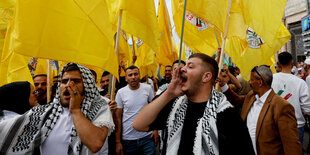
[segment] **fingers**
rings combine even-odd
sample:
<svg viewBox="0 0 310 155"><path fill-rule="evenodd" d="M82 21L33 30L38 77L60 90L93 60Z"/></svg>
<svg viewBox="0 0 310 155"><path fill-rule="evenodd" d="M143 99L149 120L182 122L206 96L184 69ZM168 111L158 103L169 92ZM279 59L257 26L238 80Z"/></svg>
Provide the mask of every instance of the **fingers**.
<svg viewBox="0 0 310 155"><path fill-rule="evenodd" d="M109 104L108 102L110 109L111 110L113 111L116 110L117 106L117 103L114 101L109 101Z"/></svg>
<svg viewBox="0 0 310 155"><path fill-rule="evenodd" d="M73 88L74 82L72 81L70 81L68 86L65 87L69 92L71 96L73 96L75 91L76 91L74 87Z"/></svg>

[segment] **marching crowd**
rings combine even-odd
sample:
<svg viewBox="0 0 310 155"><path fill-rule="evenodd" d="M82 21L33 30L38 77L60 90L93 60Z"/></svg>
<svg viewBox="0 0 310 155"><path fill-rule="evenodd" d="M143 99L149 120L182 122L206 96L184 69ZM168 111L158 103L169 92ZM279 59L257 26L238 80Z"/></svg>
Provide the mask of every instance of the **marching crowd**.
<svg viewBox="0 0 310 155"><path fill-rule="evenodd" d="M187 62L177 61L165 67L165 76L162 77L158 70L158 80L154 77L140 77L140 72L138 67L132 65L127 68L121 67L126 73L125 77L120 77L116 85L116 96L110 96L109 89L110 72L101 73L100 87L96 85L97 73L79 64L69 63L62 70L59 76L54 77L50 102L48 104L47 85L47 74L40 74L33 77L34 86L24 81L10 83L0 87L0 96L2 100L0 106L0 154L41 154L45 155L80 154L127 154L131 155L144 154L150 155L161 154L171 155L176 154L231 154L241 155L246 154L271 155L290 154L295 155L302 154L303 138L306 121L305 116L310 115L310 58L294 67L292 55L286 51L278 54L277 73L273 74L269 66L263 65L254 67L251 71L251 76L249 82L243 79L238 67L224 65L220 72L216 60L205 54L197 53L190 56Z"/></svg>

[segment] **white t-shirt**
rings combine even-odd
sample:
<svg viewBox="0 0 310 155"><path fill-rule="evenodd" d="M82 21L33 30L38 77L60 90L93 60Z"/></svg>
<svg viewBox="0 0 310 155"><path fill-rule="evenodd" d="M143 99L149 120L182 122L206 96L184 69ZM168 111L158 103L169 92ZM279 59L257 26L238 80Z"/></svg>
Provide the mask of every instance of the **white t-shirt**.
<svg viewBox="0 0 310 155"><path fill-rule="evenodd" d="M152 90L151 86L143 83L140 83L140 87L136 90L131 90L128 85L122 88L117 92L115 101L117 102L117 108L119 108L123 109L122 120L123 129L122 132L122 136L124 140L134 140L145 137L146 136L152 133L150 132L139 132L134 129L132 125L133 121L142 108L150 102L151 102L154 96L153 90Z"/></svg>
<svg viewBox="0 0 310 155"><path fill-rule="evenodd" d="M309 74L306 78L306 82L309 89L310 89L310 76Z"/></svg>
<svg viewBox="0 0 310 155"><path fill-rule="evenodd" d="M70 142L70 136L72 128L74 124L71 114L68 108L63 108L63 111L49 135L42 144L40 148L41 152L42 155L67 155L68 153L68 149ZM87 153L89 155L107 155L108 153L108 136L107 136L104 144L101 149L96 153L92 153L89 149ZM107 97L102 97L108 102L110 101ZM87 147L84 144L83 147Z"/></svg>
<svg viewBox="0 0 310 155"><path fill-rule="evenodd" d="M310 94L309 89L306 83L306 82L299 78L294 75L280 72L273 75L273 78L272 87L276 93L292 104L295 110L296 119L297 119L298 128L304 126L305 124L305 120L303 116L303 114L305 114L310 115Z"/></svg>

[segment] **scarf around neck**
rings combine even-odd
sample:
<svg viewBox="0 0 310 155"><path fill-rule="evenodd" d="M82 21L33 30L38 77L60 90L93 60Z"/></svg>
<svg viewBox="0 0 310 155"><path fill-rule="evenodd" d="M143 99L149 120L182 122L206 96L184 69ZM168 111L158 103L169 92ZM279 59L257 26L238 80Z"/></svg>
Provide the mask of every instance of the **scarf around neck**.
<svg viewBox="0 0 310 155"><path fill-rule="evenodd" d="M46 105L34 107L29 111L23 115L12 120L4 121L0 123L0 154L37 154L40 150L40 146L44 141L52 130L61 114L63 109L60 103L60 92L59 88L60 84L59 82L58 85L56 95L52 103ZM89 120L95 125L100 127L102 126L106 126L113 131L114 126L113 122L110 117L106 117L110 112L108 104L100 95L98 89L95 84L95 81L92 74L89 69L79 64L76 64L78 67L81 73L83 81L85 97L81 104L81 110L85 117ZM74 126L73 127L70 136L70 144L68 150L68 154L78 154L82 151L83 145L80 139ZM64 67L65 68L72 64L71 62ZM101 119L94 123L94 119ZM64 69L59 76L62 77Z"/></svg>
<svg viewBox="0 0 310 155"><path fill-rule="evenodd" d="M218 133L216 123L217 114L232 106L227 100L224 94L219 92L213 88L208 101L202 118L198 119L194 142L193 153L196 155L215 155L219 154L218 145ZM178 151L180 143L183 126L188 104L188 99L186 95L178 98L175 102L168 118L167 125L168 123L168 136L167 149L166 154L171 155L176 155Z"/></svg>

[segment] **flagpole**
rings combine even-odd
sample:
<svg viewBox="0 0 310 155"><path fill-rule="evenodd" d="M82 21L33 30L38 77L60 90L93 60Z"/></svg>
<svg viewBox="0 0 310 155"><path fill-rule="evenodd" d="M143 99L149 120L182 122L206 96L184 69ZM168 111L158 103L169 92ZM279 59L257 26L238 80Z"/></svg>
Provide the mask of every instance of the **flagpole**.
<svg viewBox="0 0 310 155"><path fill-rule="evenodd" d="M50 76L51 78L50 71L50 62L48 58L47 60L47 103L49 103L51 98L51 85Z"/></svg>
<svg viewBox="0 0 310 155"><path fill-rule="evenodd" d="M119 15L118 22L118 26L116 36L115 50L117 57L119 63L119 42L121 27L122 15L122 11L124 10L120 10ZM115 99L115 86L116 80L115 76L112 76L112 83L109 83L109 91L111 92L107 92L112 96L110 96L112 101L113 100Z"/></svg>
<svg viewBox="0 0 310 155"><path fill-rule="evenodd" d="M133 35L131 35L132 40L133 44L132 49L133 47L133 56L136 56L135 51L136 53L135 48L135 41ZM132 65L134 65L134 62L132 62Z"/></svg>
<svg viewBox="0 0 310 155"><path fill-rule="evenodd" d="M222 47L220 45L220 44L218 36L216 30L214 28L214 31L218 45L218 48Z"/></svg>
<svg viewBox="0 0 310 155"><path fill-rule="evenodd" d="M183 36L184 28L185 18L186 8L187 0L185 0L184 3L183 17L182 22L182 26L181 37L180 44L179 57L179 61L178 62L179 66L180 66L182 55L182 50Z"/></svg>
<svg viewBox="0 0 310 155"><path fill-rule="evenodd" d="M171 26L169 21L171 20L168 18L168 13L169 15L167 8L166 9L166 5L165 1L164 1L166 16L168 24L169 34L170 32L170 38L172 51L173 57L173 61L175 61L175 56L174 52L176 52L174 50L172 36L172 31L170 26Z"/></svg>
<svg viewBox="0 0 310 155"><path fill-rule="evenodd" d="M229 0L229 5L226 18L226 22L224 34L223 41L221 42L223 42L221 50L219 65L218 77L219 77L221 70L221 66L223 65L223 61L224 51L226 41L228 29L230 15L231 3L233 1ZM216 84L216 89L219 89L219 83Z"/></svg>

